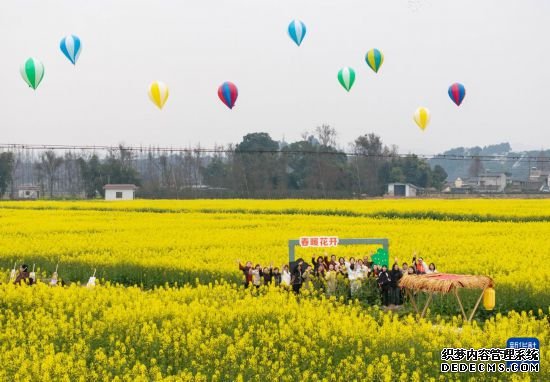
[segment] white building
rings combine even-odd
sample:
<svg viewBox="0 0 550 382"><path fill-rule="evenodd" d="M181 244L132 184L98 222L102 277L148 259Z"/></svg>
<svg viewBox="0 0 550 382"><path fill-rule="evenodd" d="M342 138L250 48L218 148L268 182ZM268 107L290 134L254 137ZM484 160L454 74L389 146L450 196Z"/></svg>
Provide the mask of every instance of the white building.
<svg viewBox="0 0 550 382"><path fill-rule="evenodd" d="M40 187L32 185L22 185L18 187L17 192L17 198L20 199L30 199L34 200L40 198Z"/></svg>
<svg viewBox="0 0 550 382"><path fill-rule="evenodd" d="M480 175L477 179L477 190L481 192L503 192L506 187L507 183L507 175L504 173L497 173L493 174L487 173Z"/></svg>
<svg viewBox="0 0 550 382"><path fill-rule="evenodd" d="M388 196L405 197L415 197L419 188L414 185L407 183L389 183L387 192Z"/></svg>
<svg viewBox="0 0 550 382"><path fill-rule="evenodd" d="M133 200L135 197L135 191L137 190L137 186L133 184L108 184L103 187L105 191L105 200Z"/></svg>

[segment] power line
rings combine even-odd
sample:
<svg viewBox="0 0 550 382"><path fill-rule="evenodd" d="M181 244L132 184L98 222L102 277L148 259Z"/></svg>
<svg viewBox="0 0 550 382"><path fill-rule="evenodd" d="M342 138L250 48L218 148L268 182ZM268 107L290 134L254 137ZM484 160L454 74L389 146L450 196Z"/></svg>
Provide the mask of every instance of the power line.
<svg viewBox="0 0 550 382"><path fill-rule="evenodd" d="M7 150L56 150L105 151L114 151L122 149L134 152L146 152L151 151L167 153L217 154L304 154L327 155L343 155L353 157L384 158L388 159L395 158L401 158L416 157L421 159L430 160L434 159L439 160L464 161L479 160L484 162L529 161L535 161L539 163L550 163L550 158L533 156L519 155L505 155L501 154L487 155L467 155L445 154L386 153L378 154L372 154L361 152L355 152L332 150L292 150L284 148L280 150L253 150L239 151L223 148L196 148L141 146L130 146L120 145L115 146L103 145L74 145L52 144L16 144L0 143L0 149Z"/></svg>

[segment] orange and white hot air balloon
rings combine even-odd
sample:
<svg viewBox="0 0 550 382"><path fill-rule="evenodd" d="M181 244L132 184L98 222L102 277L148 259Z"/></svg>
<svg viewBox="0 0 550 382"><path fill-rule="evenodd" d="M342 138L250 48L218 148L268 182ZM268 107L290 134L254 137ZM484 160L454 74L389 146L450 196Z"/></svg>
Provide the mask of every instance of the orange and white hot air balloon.
<svg viewBox="0 0 550 382"><path fill-rule="evenodd" d="M154 104L161 110L165 104L167 100L169 95L169 91L167 85L160 81L153 81L149 87L149 97Z"/></svg>
<svg viewBox="0 0 550 382"><path fill-rule="evenodd" d="M424 107L420 107L415 111L414 116L414 120L419 127L424 131L429 123L430 121L430 113L428 109Z"/></svg>

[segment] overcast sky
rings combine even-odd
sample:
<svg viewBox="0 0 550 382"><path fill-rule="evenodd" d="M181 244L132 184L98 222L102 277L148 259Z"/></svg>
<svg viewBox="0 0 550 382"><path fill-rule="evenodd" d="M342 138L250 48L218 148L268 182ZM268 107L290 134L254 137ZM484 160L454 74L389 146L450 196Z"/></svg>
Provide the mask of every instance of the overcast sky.
<svg viewBox="0 0 550 382"><path fill-rule="evenodd" d="M200 142L203 147L240 141L247 132L267 131L274 139L298 140L302 132L326 122L337 129L342 147L368 131L379 134L387 144L397 144L402 152L436 153L451 147L481 145L509 141L515 149L550 147L550 1L538 0L376 0L194 0L0 0L0 143L71 144L118 144L186 146ZM43 61L46 75L36 92L26 86L19 73L19 67L31 55ZM84 48L75 68L59 51L59 40L69 33L80 37ZM152 80L165 81L171 92L164 110L160 111L148 100L147 89ZM239 87L239 98L231 111L217 98L217 87L228 79ZM287 36L287 24L296 17L307 25L307 35L299 48ZM356 69L357 81L349 94L337 82L337 71L346 65ZM411 117L418 106L429 107L433 118L425 133L418 130ZM363 59L369 48L379 48L386 58L378 74L371 71ZM449 99L446 88L453 82L464 83L468 95L459 109Z"/></svg>

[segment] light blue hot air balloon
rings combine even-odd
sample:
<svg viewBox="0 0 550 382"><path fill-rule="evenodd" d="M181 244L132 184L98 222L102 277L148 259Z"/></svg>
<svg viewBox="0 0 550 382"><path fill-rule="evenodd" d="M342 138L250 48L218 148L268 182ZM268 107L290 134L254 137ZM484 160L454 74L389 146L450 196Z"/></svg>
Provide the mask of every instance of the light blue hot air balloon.
<svg viewBox="0 0 550 382"><path fill-rule="evenodd" d="M306 34L306 27L304 23L302 21L298 20L294 20L289 24L288 29L288 33L292 40L299 46L300 46Z"/></svg>
<svg viewBox="0 0 550 382"><path fill-rule="evenodd" d="M63 38L60 43L60 48L63 53L69 60L74 66L78 59L81 52L82 47L80 39L74 35L70 35Z"/></svg>

